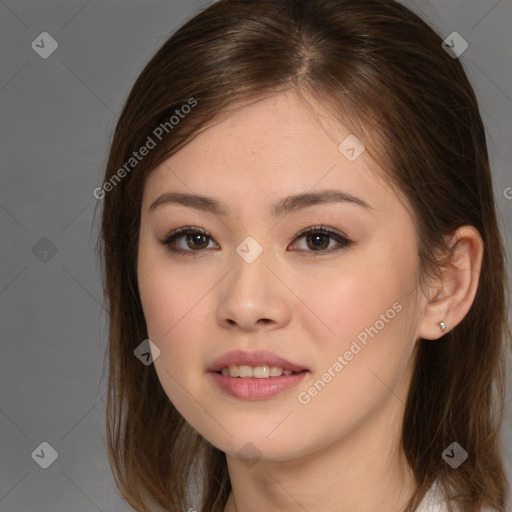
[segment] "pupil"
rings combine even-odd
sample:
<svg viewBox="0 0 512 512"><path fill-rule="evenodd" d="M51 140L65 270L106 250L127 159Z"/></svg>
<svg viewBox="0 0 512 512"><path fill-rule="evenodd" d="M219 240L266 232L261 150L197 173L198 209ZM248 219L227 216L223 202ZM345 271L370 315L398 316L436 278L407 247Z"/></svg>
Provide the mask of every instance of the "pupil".
<svg viewBox="0 0 512 512"><path fill-rule="evenodd" d="M319 249L326 248L328 245L328 236L324 234L317 234L315 235L309 235L308 238L309 240L313 240L314 248ZM322 243L322 237L323 238L323 242L325 243ZM327 240L327 243L324 242Z"/></svg>
<svg viewBox="0 0 512 512"><path fill-rule="evenodd" d="M193 234L191 234L187 237L187 241L191 243L193 245L199 245L199 246L203 245L207 246L205 244L205 242L200 240L205 238L205 235L197 233ZM199 247L202 248L204 247Z"/></svg>

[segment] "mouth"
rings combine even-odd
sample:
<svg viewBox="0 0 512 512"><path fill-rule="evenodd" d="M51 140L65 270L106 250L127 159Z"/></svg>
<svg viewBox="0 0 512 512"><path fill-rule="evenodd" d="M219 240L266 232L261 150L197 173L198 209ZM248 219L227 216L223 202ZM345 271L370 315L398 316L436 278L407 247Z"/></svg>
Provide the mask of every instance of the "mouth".
<svg viewBox="0 0 512 512"><path fill-rule="evenodd" d="M253 352L248 352L239 350L226 353L218 358L211 364L207 370L209 372L214 372L225 376L237 378L255 378L260 379L280 377L284 375L287 376L305 371L309 371L309 368L290 361L272 352L264 350L260 350Z"/></svg>
<svg viewBox="0 0 512 512"><path fill-rule="evenodd" d="M262 350L251 352L236 350L224 354L213 362L207 370L217 387L220 391L238 399L251 400L269 399L278 394L290 390L306 378L306 374L311 373L310 369L288 360L281 356L270 351Z"/></svg>
<svg viewBox="0 0 512 512"><path fill-rule="evenodd" d="M302 373L308 373L306 369L295 371L278 366L264 365L255 366L243 365L232 365L224 367L220 370L219 370L214 373L228 377L245 379L249 378L264 379L270 379Z"/></svg>

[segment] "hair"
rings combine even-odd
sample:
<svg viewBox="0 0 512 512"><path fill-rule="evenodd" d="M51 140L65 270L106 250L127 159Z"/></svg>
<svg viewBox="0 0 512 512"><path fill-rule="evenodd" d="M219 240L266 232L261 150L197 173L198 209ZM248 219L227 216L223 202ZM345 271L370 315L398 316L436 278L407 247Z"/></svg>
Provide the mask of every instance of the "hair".
<svg viewBox="0 0 512 512"><path fill-rule="evenodd" d="M137 283L137 257L142 195L148 173L219 118L257 100L291 90L315 100L365 142L367 155L380 164L387 182L407 200L416 229L421 283L429 276L436 276L451 251L445 239L463 225L475 226L484 241L484 253L476 296L466 317L438 342L419 340L401 433L401 447L419 485L405 511L413 512L436 480L457 511L476 511L483 503L504 512L509 490L500 453L500 434L504 406L506 357L510 349L511 332L507 322L508 294L504 247L497 220L484 127L475 95L460 61L442 49L442 38L416 14L393 0L220 0L191 18L166 41L141 72L127 98L113 136L105 174L106 184L150 138L157 146L104 194L98 253L102 261L103 290L109 316L106 422L109 461L122 496L139 512L149 511L148 502L172 512L181 512L190 499L190 489L197 483L201 496L200 512L223 512L231 487L225 454L199 435L175 408L163 390L153 365L145 366L134 356L134 349L148 336ZM440 456L454 440L468 452L467 460L454 470ZM196 106L171 127L168 117L194 99ZM157 126L166 127L161 137L154 136Z"/></svg>

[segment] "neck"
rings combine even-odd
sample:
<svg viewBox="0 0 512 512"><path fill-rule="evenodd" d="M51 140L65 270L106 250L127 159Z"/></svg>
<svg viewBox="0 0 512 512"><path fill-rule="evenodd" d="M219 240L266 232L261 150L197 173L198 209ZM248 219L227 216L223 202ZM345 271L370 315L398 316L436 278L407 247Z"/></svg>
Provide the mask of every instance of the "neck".
<svg viewBox="0 0 512 512"><path fill-rule="evenodd" d="M226 455L232 488L224 512L294 512L301 509L310 512L351 512L370 509L374 512L396 512L404 508L417 487L415 478L398 446L391 451L389 445L389 431L376 436L370 441L360 429L350 437L307 456L288 461L272 461L262 459L249 469L237 458Z"/></svg>

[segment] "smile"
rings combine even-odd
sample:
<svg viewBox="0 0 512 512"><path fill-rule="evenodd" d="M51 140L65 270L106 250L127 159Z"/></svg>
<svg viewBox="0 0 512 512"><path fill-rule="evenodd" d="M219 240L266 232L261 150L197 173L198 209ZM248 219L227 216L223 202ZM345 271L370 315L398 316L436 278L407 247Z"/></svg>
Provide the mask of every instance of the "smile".
<svg viewBox="0 0 512 512"><path fill-rule="evenodd" d="M225 376L244 378L250 378L254 377L259 379L263 379L273 377L279 377L283 375L290 375L298 372L294 372L288 369L284 369L278 366L262 365L254 367L246 365L232 365L228 367L223 367L220 373Z"/></svg>

